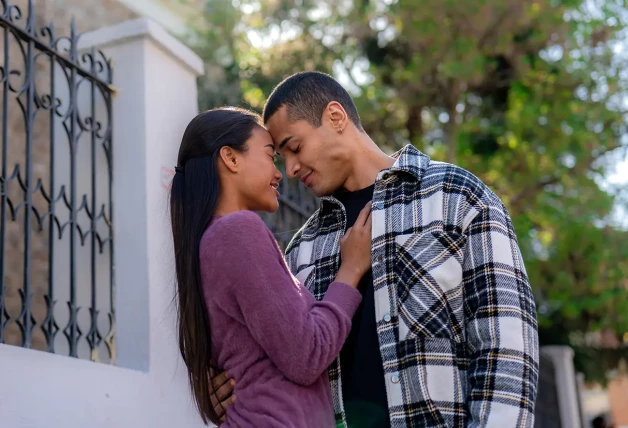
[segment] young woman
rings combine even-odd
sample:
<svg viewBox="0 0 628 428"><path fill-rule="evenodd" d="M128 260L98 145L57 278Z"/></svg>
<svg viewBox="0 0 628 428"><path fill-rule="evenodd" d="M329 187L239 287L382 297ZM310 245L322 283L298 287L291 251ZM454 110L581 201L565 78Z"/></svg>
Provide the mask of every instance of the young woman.
<svg viewBox="0 0 628 428"><path fill-rule="evenodd" d="M228 409L228 419L222 427L333 427L335 423L326 369L338 354L349 332L353 314L362 299L356 285L370 267L371 229L369 203L341 243L341 269L322 301L317 301L289 271L274 237L255 211L274 212L278 207L278 184L282 176L275 166L273 141L256 114L240 109L226 108L202 112L190 122L183 136L171 192L171 214L177 277L179 346L188 371L190 386L203 422L220 423L210 399L212 389L209 381L210 361L238 381L235 390L238 400Z"/></svg>

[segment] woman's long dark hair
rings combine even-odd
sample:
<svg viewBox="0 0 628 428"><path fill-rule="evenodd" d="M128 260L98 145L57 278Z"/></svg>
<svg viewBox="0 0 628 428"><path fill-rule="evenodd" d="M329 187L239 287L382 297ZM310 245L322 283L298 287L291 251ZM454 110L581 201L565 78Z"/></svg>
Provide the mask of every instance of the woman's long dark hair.
<svg viewBox="0 0 628 428"><path fill-rule="evenodd" d="M221 148L227 146L239 152L247 151L246 141L250 138L255 127L261 125L261 118L253 112L235 108L220 108L199 113L189 124L185 130L179 150L176 170L172 183L170 199L171 222L174 246L177 282L177 309L179 344L180 351L187 368L190 386L199 411L205 425L210 421L218 425L219 417L212 405L210 396L214 391L210 384L209 375L211 356L211 340L209 318L206 309L200 273L199 246L203 234L214 216L219 195L218 157Z"/></svg>

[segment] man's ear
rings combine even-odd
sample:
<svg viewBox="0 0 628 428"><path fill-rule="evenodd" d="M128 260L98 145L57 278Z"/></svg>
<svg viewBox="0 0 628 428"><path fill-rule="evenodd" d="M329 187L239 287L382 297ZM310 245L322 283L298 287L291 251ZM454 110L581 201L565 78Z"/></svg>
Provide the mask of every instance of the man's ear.
<svg viewBox="0 0 628 428"><path fill-rule="evenodd" d="M346 128L348 124L348 117L346 112L340 103L332 100L327 106L323 114L323 122L327 122L331 125L332 129L341 134Z"/></svg>
<svg viewBox="0 0 628 428"><path fill-rule="evenodd" d="M223 146L219 152L219 156L225 167L230 171L234 173L238 172L240 168L240 162L239 155L236 151L229 147Z"/></svg>

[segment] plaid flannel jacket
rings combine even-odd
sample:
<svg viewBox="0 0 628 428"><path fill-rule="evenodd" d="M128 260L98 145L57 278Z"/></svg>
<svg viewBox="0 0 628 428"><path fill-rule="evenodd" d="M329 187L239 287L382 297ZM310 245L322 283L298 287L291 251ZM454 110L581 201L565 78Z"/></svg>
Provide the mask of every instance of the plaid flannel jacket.
<svg viewBox="0 0 628 428"><path fill-rule="evenodd" d="M394 155L397 159L392 168L380 172L376 180L372 206L372 265L377 331L386 379L386 390L392 427L533 427L538 374L538 342L535 304L510 217L500 199L476 177L459 167L434 161L410 145ZM345 227L345 208L333 197L324 197L319 209L296 234L286 250L286 259L291 271L320 300L338 272L340 260L340 243ZM338 358L328 369L338 427L347 425L343 407L340 363Z"/></svg>

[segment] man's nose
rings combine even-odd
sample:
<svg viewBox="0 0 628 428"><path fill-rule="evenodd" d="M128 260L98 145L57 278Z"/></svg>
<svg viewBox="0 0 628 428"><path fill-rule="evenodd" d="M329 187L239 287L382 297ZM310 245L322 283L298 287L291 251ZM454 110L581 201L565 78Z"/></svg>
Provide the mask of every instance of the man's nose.
<svg viewBox="0 0 628 428"><path fill-rule="evenodd" d="M299 163L291 159L286 159L286 173L289 178L295 178L300 170L300 166Z"/></svg>

